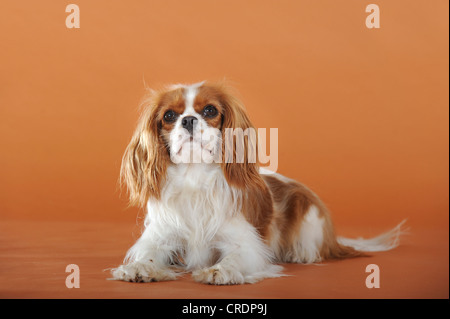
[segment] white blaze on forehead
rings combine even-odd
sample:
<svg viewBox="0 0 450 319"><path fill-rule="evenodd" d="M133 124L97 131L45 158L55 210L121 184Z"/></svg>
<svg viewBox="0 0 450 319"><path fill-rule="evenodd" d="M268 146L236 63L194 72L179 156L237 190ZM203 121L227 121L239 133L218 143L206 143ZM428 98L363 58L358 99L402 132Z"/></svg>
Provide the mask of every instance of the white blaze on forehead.
<svg viewBox="0 0 450 319"><path fill-rule="evenodd" d="M205 82L206 81L202 81L202 82L195 83L190 85L182 84L175 84L170 86L170 90L180 89L180 88L184 89L185 106L185 110L182 115L184 116L187 115L195 115L194 105L195 97L196 97L198 92L198 88L202 86Z"/></svg>
<svg viewBox="0 0 450 319"><path fill-rule="evenodd" d="M193 115L195 114L194 105L194 101L197 94L197 88L193 87L187 87L185 91L185 109L183 115Z"/></svg>
<svg viewBox="0 0 450 319"><path fill-rule="evenodd" d="M196 114L194 107L194 102L198 92L198 88L203 85L204 82L201 82L187 86L184 87L185 91L185 110L183 114L184 115L192 115Z"/></svg>

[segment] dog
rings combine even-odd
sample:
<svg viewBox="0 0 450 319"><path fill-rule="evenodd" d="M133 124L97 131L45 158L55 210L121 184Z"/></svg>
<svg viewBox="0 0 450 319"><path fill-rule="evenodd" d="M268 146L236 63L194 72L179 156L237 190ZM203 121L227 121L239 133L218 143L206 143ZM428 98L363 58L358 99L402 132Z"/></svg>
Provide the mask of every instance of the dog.
<svg viewBox="0 0 450 319"><path fill-rule="evenodd" d="M226 130L248 132L254 128L242 103L232 89L224 83L202 82L188 85L176 84L151 93L144 103L144 109L136 129L123 157L121 169L121 182L127 186L130 204L147 209L142 235L127 253L123 264L111 270L113 279L134 282L145 282L175 280L181 273L190 272L194 280L201 283L219 285L255 283L263 279L283 276L280 263L317 263L325 260L364 256L371 251L385 251L398 246L403 222L388 232L371 239L350 239L337 237L327 208L315 193L299 182L260 167L254 158L257 141L254 134L247 134L238 148L237 135L225 134Z"/></svg>

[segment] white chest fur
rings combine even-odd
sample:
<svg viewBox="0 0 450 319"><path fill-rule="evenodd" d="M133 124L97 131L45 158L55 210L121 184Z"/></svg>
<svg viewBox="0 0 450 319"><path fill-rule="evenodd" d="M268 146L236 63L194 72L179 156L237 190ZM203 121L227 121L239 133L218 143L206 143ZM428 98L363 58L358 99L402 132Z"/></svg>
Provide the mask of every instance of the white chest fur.
<svg viewBox="0 0 450 319"><path fill-rule="evenodd" d="M169 167L166 182L162 192L162 197L159 201L151 200L147 204L148 212L145 223L146 231L154 233L151 237L160 245L168 246L182 255L187 268L194 268L203 267L210 263L214 257L218 242L223 241L223 231L230 222L239 215L236 197L240 194L228 186L220 166L208 164L180 164Z"/></svg>

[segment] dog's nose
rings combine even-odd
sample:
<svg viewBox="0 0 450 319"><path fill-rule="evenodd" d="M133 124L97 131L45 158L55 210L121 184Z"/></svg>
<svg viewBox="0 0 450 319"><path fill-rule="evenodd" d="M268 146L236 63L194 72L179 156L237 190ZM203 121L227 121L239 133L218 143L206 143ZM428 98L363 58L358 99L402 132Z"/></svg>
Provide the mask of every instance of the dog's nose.
<svg viewBox="0 0 450 319"><path fill-rule="evenodd" d="M185 116L182 120L181 125L182 123L182 127L186 129L192 136L193 132L193 129L196 124L197 120L198 121L196 117L192 116Z"/></svg>

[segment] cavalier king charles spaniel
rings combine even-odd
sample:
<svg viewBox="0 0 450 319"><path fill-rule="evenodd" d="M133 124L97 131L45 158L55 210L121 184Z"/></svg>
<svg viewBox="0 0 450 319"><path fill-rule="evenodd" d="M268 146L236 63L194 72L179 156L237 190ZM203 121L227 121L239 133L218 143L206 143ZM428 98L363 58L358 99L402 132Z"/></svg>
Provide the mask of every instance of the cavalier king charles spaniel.
<svg viewBox="0 0 450 319"><path fill-rule="evenodd" d="M318 196L301 183L260 167L254 157L256 143L255 134L247 134L242 143L242 147L238 147L237 135L226 134L227 130L248 132L254 128L242 104L228 86L222 83L203 82L190 85L173 85L159 91L153 91L144 104L145 108L134 134L124 154L121 169L121 180L127 187L131 205L148 208L142 235L129 250L122 265L112 270L113 279L135 282L174 280L182 273L191 272L194 280L198 282L217 285L255 283L265 278L282 276L282 267L276 263L315 263L331 259L365 256L365 252L389 250L397 246L403 222L393 229L373 239L349 239L336 236L328 210Z"/></svg>

